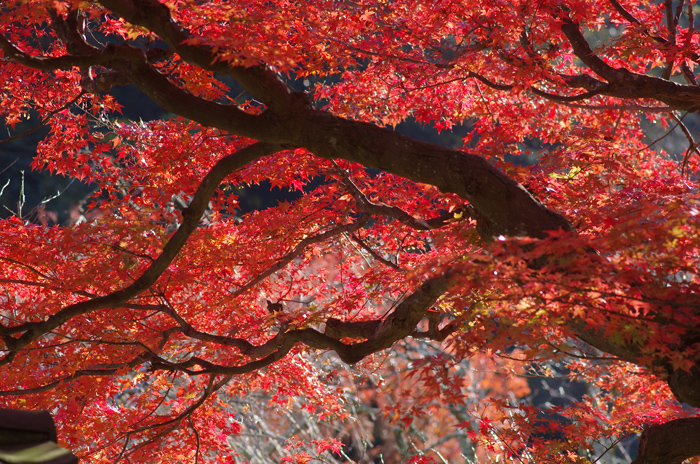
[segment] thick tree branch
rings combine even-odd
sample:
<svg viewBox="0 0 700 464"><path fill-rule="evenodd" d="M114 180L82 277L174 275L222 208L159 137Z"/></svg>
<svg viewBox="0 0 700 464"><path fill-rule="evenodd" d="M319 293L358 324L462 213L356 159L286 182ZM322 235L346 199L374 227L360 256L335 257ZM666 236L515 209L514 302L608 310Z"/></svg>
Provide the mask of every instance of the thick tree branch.
<svg viewBox="0 0 700 464"><path fill-rule="evenodd" d="M399 175L412 180L437 186L441 191L455 193L469 201L478 213L477 222L480 233L487 240L499 235L545 238L550 230L573 230L565 218L545 207L516 182L492 166L481 157L445 147L412 139L387 129L367 123L348 120L319 111L310 110L289 122L293 126L289 132L295 143L307 147L312 153L327 159L341 158ZM312 131L303 128L314 127Z"/></svg>
<svg viewBox="0 0 700 464"><path fill-rule="evenodd" d="M419 288L406 298L382 321L346 322L331 318L326 325L325 334L311 328L282 331L262 345L255 346L245 340L227 337L209 336L193 329L185 329L184 333L190 334L200 339L207 339L226 346L235 346L245 355L254 358L254 361L235 366L218 365L197 357L193 357L183 362L175 363L155 357L150 358L154 369L181 370L191 375L215 374L237 375L257 370L281 359L298 343L302 343L310 348L335 351L343 362L353 364L374 353L391 347L394 343L415 333L417 324L428 315L428 310L447 289L449 285L449 277L435 277L423 283ZM451 326L435 332L436 336L448 336L455 328ZM343 343L340 338L366 338L358 343Z"/></svg>
<svg viewBox="0 0 700 464"><path fill-rule="evenodd" d="M694 112L700 109L700 87L689 85L683 85L660 78L640 74L621 68L615 68L609 65L605 61L595 54L583 35L579 25L570 19L568 15L564 13L560 18L562 22L561 29L571 45L575 54L587 67L607 81L615 91L617 97L619 94L623 98L646 98L658 100L676 109Z"/></svg>
<svg viewBox="0 0 700 464"><path fill-rule="evenodd" d="M700 455L700 417L673 420L667 423L652 425L646 428L642 434L639 444L637 458L633 459L632 464L680 464L686 459Z"/></svg>
<svg viewBox="0 0 700 464"><path fill-rule="evenodd" d="M352 345L342 353L338 353L343 361L352 364L357 362L370 354L389 348L397 341L410 336L415 330L418 323L427 315L430 308L442 294L446 292L449 286L449 276L432 278L423 283L420 287L405 299L382 321L377 325L372 334L367 340Z"/></svg>
<svg viewBox="0 0 700 464"><path fill-rule="evenodd" d="M327 159L340 158L397 174L412 180L435 185L444 192L453 192L468 200L479 213L478 225L483 237L487 240L499 235L545 238L548 230L573 230L566 219L545 207L516 182L492 166L481 157L442 146L415 140L390 130L366 123L344 119L324 112L303 108L290 117L245 115L250 119L231 124L232 115L218 105L201 100L180 90L144 62L133 70L126 64L122 72L164 108L205 125L270 142L306 147L314 154Z"/></svg>
<svg viewBox="0 0 700 464"><path fill-rule="evenodd" d="M415 331L411 336L414 338L424 338L441 342L462 326L463 318L461 317L454 320L445 325L442 329L439 328L441 312L434 310L430 310L427 315L428 323L428 330L423 332Z"/></svg>
<svg viewBox="0 0 700 464"><path fill-rule="evenodd" d="M120 58L105 63L122 74L165 109L207 126L268 142L308 147L314 154L330 159L341 158L391 172L413 180L435 185L443 191L456 193L469 201L478 212L478 228L486 240L499 235L545 237L548 230L572 230L564 218L545 207L514 181L488 164L483 158L440 146L413 140L389 130L365 123L347 120L319 111L314 111L291 95L278 77L265 68L234 69L223 63L213 64L215 57L205 48L181 45L188 36L171 20L168 8L154 0L103 0L102 4L131 22L146 27L160 35L184 58L207 69L226 72L238 79L249 80L250 90L260 98L273 110L279 110L281 114L250 115L235 108L201 99L182 90L153 68L143 51L126 45L110 49L110 53L119 53ZM294 109L293 117L282 115Z"/></svg>
<svg viewBox="0 0 700 464"><path fill-rule="evenodd" d="M144 52L133 47L121 46L129 49L129 59L115 60L109 63L112 68L118 71L164 109L209 127L216 127L225 131L239 135L273 143L282 143L286 140L276 136L281 130L268 113L257 115L247 113L234 106L221 104L200 98L187 92L171 82L168 78L157 71L149 62Z"/></svg>
<svg viewBox="0 0 700 464"><path fill-rule="evenodd" d="M324 333L336 339L347 338L357 338L368 339L372 337L382 320L352 321L344 321L334 318L330 318L326 321L326 325Z"/></svg>

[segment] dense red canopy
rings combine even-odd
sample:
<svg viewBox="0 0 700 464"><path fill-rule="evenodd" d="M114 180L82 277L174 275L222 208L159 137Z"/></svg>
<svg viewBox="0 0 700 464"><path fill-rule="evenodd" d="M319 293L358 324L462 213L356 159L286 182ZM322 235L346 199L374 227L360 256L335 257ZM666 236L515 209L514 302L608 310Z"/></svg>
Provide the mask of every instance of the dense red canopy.
<svg viewBox="0 0 700 464"><path fill-rule="evenodd" d="M700 454L700 348L698 134L700 91L696 78L700 54L694 2L606 1L389 1L11 0L0 6L0 113L14 138L29 117L52 130L38 148L32 166L88 182L96 188L85 216L72 224L39 225L17 215L0 222L0 316L1 392L5 406L54 409L62 437L87 461L228 462L235 460L227 438L242 433L241 417L259 393L268 394L275 408L298 404L332 422L354 415L349 400L364 400L351 378L361 373L376 383L384 362L418 382L391 380L396 396L378 400L394 421L428 427L424 414L429 410L443 427L430 432L438 441L462 434L454 453L524 462L590 462L619 440L644 432L635 463L678 462ZM520 374L556 375L552 368L589 385L588 396L547 410L552 421L528 403ZM131 83L168 112L166 119L146 122L125 120L109 90ZM238 216L240 188L265 181L300 192L299 199ZM460 123L470 131L457 148L421 142L391 130L408 117L446 132ZM678 132L687 145L668 154L647 136L649 127ZM339 440L310 434L311 450L339 460ZM428 445L411 449L416 462L430 459ZM284 451L302 463L309 451L302 446ZM538 158L533 166L504 162L508 159ZM479 366L504 375L464 374Z"/></svg>

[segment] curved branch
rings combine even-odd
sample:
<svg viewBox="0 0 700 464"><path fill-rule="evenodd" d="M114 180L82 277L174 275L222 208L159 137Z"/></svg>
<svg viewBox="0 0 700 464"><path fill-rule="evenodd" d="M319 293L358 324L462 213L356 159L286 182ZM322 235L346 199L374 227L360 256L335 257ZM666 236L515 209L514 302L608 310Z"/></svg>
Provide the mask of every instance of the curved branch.
<svg viewBox="0 0 700 464"><path fill-rule="evenodd" d="M99 65L111 68L118 72L103 72L93 76L91 72L85 72L81 82L84 92L106 92L114 85L133 84L145 93L155 102L165 109L197 122L205 126L214 126L239 135L271 142L282 142L274 139L271 135L280 132L265 114L255 115L244 112L235 106L222 104L200 98L180 88L159 72L152 66L150 59L161 55L161 49L152 57L142 50L128 45L108 45L102 50L92 49L88 54L53 57L33 56L23 52L0 34L0 48L15 61L32 68L42 70L52 70L76 67L88 68L92 66Z"/></svg>
<svg viewBox="0 0 700 464"><path fill-rule="evenodd" d="M678 118L673 112L669 114L676 122L688 141L689 145L684 155L682 163L681 172L684 172L687 166L688 162L690 158L693 153L700 155L700 151L698 148L700 145L700 141L696 141L693 135L685 124L681 118Z"/></svg>
<svg viewBox="0 0 700 464"><path fill-rule="evenodd" d="M514 86L507 84L500 84L496 83L477 73L471 72L467 72L467 78L475 78L489 87L494 89L503 91L512 90Z"/></svg>
<svg viewBox="0 0 700 464"><path fill-rule="evenodd" d="M11 142L26 136L32 133L41 128L57 114L62 111L71 107L82 97L84 96L84 92L80 92L78 95L65 104L60 107L56 109L51 111L42 117L38 123L35 126L28 129L19 134L0 140L0 144ZM2 36L0 34L0 40L2 40Z"/></svg>
<svg viewBox="0 0 700 464"><path fill-rule="evenodd" d="M373 215L392 217L414 229L419 230L429 230L433 228L422 219L416 218L398 207L375 203L368 199L366 196L347 174L344 170L339 167L333 160L332 162L343 177L342 183L349 189L356 202L358 209L368 214Z"/></svg>
<svg viewBox="0 0 700 464"><path fill-rule="evenodd" d="M137 87L163 108L167 110L208 127L216 127L222 130L255 139L275 143L283 143L288 140L281 137L281 130L268 113L257 115L247 113L232 105L225 105L198 97L180 88L153 67L144 52L131 46L126 45L121 47L125 54L128 49L129 56L125 59L115 60L107 63L110 67L118 71Z"/></svg>
<svg viewBox="0 0 700 464"><path fill-rule="evenodd" d="M147 356L143 355L139 355L131 361L116 364L111 367L97 369L81 369L74 372L69 375L62 377L45 384L36 387L26 388L15 390L6 390L0 391L0 397L25 395L49 391L61 385L81 377L93 376L113 376L127 367L134 367L143 363Z"/></svg>
<svg viewBox="0 0 700 464"><path fill-rule="evenodd" d="M435 277L426 281L415 291L401 302L390 315L378 323L371 336L365 341L350 345L342 352L335 350L344 362L351 364L358 362L370 354L389 348L396 342L413 334L418 323L427 315L430 308L440 296L446 292L450 284L449 276ZM336 325L335 330L341 330L341 323Z"/></svg>
<svg viewBox="0 0 700 464"><path fill-rule="evenodd" d="M562 104L570 107L590 110L595 111L605 111L609 110L630 111L644 113L669 113L675 110L673 108L666 106L649 106L637 104L604 105L592 105L563 102Z"/></svg>
<svg viewBox="0 0 700 464"><path fill-rule="evenodd" d="M199 398L178 414L160 422L145 425L137 428L135 427L124 434L128 444L131 436L140 433L151 430L160 429L153 435L144 440L137 443L131 449L127 450L126 445L115 462L119 462L124 455L129 455L142 448L156 442L161 438L177 428L185 417L189 417L212 395L224 386L232 379L230 375L216 381L216 376L212 375Z"/></svg>
<svg viewBox="0 0 700 464"><path fill-rule="evenodd" d="M591 90L582 94L573 96L564 96L550 93L542 91L534 87L530 87L530 89L534 94L549 100L557 102L574 102L589 99L593 97L602 93L605 93L604 89L596 90Z"/></svg>
<svg viewBox="0 0 700 464"><path fill-rule="evenodd" d="M229 366L219 365L197 357L193 357L186 361L178 363L171 362L155 357L150 360L154 369L183 371L190 375L214 374L237 375L256 371L284 358L287 354L299 341L310 347L318 349L329 349L337 351L342 360L344 355L352 347L332 338L313 329L300 329L287 332L281 332L263 345L255 346L251 353L245 353L259 359L237 366ZM193 370L191 368L199 366L199 369Z"/></svg>
<svg viewBox="0 0 700 464"><path fill-rule="evenodd" d="M172 21L167 7L155 0L101 0L102 4L131 22L156 32L185 59L208 69L231 75L267 104L270 110L260 115L247 114L234 106L223 105L197 97L181 89L153 68L143 50L126 45L112 47L111 51L121 57L104 63L118 71L164 109L204 125L266 142L282 144L286 147L305 147L318 156L329 159L341 158L397 174L415 181L431 184L446 192L453 192L468 200L477 211L477 229L486 240L499 235L516 236L546 237L549 230L573 230L566 219L545 207L516 182L493 167L481 157L437 145L418 141L372 124L347 120L321 111L311 110L306 103L290 93L282 81L270 70L263 67L241 68L214 61L216 57L207 48L182 44L189 36Z"/></svg>
<svg viewBox="0 0 700 464"><path fill-rule="evenodd" d="M6 345L10 351L15 351L27 345L41 336L77 316L102 309L122 306L130 299L138 295L153 285L169 266L178 254L196 228L213 194L225 177L237 169L252 161L280 150L281 146L259 142L243 148L220 159L204 178L196 191L190 204L183 212L182 222L177 230L166 244L158 257L137 280L127 287L103 296L94 298L67 306L42 322L30 322L10 327L1 327L0 332ZM23 333L18 339L10 335Z"/></svg>
<svg viewBox="0 0 700 464"><path fill-rule="evenodd" d="M450 276L432 278L423 283L419 288L406 298L383 320L360 322L345 322L332 318L327 321L325 333L311 328L293 330L279 333L262 345L256 346L246 340L229 337L211 336L191 329L191 333L222 345L235 346L244 354L256 359L250 362L236 366L222 366L197 357L193 357L184 362L174 363L155 356L150 359L155 369L186 371L189 375L214 374L238 375L255 371L281 359L298 343L302 343L311 348L335 351L344 363L353 364L374 353L389 348L396 342L414 334L424 339L426 335L416 332L416 326L427 315L430 308L441 295L449 288ZM436 339L444 339L458 327L454 324L450 324L441 330L437 330L432 321L430 335ZM366 340L356 343L343 343L340 338L365 338Z"/></svg>
<svg viewBox="0 0 700 464"><path fill-rule="evenodd" d="M587 67L607 81L615 91L614 95L623 98L646 98L658 100L674 108L693 112L700 109L700 87L689 85L683 85L660 78L636 73L623 68L614 68L594 53L582 33L579 25L572 20L567 14L562 12L560 19L562 22L561 29L571 45L575 54Z"/></svg>

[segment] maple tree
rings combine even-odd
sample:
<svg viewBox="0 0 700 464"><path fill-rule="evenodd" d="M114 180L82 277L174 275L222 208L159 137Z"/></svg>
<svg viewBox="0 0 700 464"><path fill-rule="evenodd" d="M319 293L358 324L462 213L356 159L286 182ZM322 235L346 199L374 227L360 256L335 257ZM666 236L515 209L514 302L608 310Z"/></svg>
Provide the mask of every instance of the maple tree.
<svg viewBox="0 0 700 464"><path fill-rule="evenodd" d="M440 354L424 350L403 365L420 384L420 395L397 394L393 419L409 424L435 405L467 404L469 382L503 393L525 387L488 377L465 381L462 363L499 363L518 375L528 366L546 375L557 362L569 377L589 383L592 394L549 410L551 421L519 395L493 395L453 424L476 446L479 456L517 462L590 462L597 441L642 434L635 463L677 463L700 455L700 348L698 143L689 124L700 108L697 66L700 61L695 2L594 0L536 1L309 0L305 2L244 0L8 0L0 7L1 114L10 128L32 115L52 130L38 148L33 166L96 185L89 213L72 225L33 224L15 216L2 221L0 251L2 370L0 389L6 406L52 409L70 446L88 461L166 462L233 461L226 438L242 431L229 401L265 391L273 405L288 406L294 399L320 418L345 418L343 365L369 365L420 342L442 347ZM298 199L238 217L237 189L264 181L300 192ZM150 122L124 120L110 89L130 83L173 116ZM470 131L461 148L451 148L412 139L391 129L409 117L443 131L464 123ZM684 152L667 154L645 139L642 123L680 129L689 142ZM339 441L324 436L311 441L317 452L338 451ZM536 153L537 163L529 167L505 162L505 155L526 156ZM304 451L287 457L300 463L313 458ZM418 454L410 462L430 462L431 456Z"/></svg>

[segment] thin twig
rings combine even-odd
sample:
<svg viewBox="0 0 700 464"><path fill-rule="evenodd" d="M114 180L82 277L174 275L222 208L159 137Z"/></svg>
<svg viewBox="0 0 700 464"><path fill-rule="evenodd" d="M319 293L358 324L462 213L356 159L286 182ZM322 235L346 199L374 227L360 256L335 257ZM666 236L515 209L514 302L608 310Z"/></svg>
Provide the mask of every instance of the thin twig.
<svg viewBox="0 0 700 464"><path fill-rule="evenodd" d="M367 252L376 260L387 266L392 268L398 271L404 272L406 271L396 264L384 258L375 251L361 239L355 234L350 234L349 237L363 249Z"/></svg>

